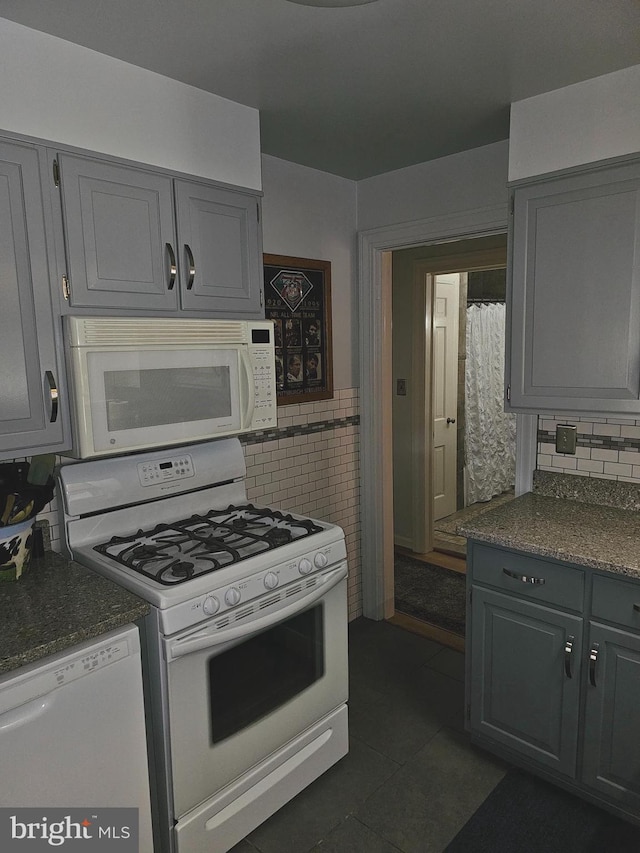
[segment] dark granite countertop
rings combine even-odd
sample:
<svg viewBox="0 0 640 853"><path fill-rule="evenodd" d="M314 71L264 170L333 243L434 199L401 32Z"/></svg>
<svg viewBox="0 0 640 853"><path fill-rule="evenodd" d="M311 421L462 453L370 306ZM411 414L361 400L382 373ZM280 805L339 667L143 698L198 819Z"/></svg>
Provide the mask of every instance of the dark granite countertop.
<svg viewBox="0 0 640 853"><path fill-rule="evenodd" d="M149 611L148 604L123 588L76 563L47 550L44 556L32 559L27 572L17 582L0 582L0 673L5 673L137 620Z"/></svg>
<svg viewBox="0 0 640 853"><path fill-rule="evenodd" d="M464 522L458 528L459 533L469 538L538 555L640 579L640 514L637 510L584 502L578 500L533 492L523 495Z"/></svg>

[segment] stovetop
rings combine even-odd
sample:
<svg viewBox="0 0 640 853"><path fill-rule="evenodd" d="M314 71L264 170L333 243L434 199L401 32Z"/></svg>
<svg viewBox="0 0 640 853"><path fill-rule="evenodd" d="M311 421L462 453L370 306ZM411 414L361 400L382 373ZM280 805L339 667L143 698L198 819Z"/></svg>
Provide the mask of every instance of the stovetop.
<svg viewBox="0 0 640 853"><path fill-rule="evenodd" d="M242 447L236 438L65 465L58 470L58 497L64 522L63 545L68 556L129 589L151 604L161 629L167 636L204 620L214 611L222 617L264 597L287 596L301 586L311 588L318 576L347 560L344 532L334 524L248 503L244 479L246 471Z"/></svg>
<svg viewBox="0 0 640 853"><path fill-rule="evenodd" d="M273 550L295 541L320 532L322 528L311 519L298 518L269 508L257 508L252 503L211 510L203 514L195 514L182 520L159 524L151 529L139 530L132 535L122 536L115 535L107 541L94 546L95 551L134 571L167 586L172 586L235 564L261 553Z"/></svg>

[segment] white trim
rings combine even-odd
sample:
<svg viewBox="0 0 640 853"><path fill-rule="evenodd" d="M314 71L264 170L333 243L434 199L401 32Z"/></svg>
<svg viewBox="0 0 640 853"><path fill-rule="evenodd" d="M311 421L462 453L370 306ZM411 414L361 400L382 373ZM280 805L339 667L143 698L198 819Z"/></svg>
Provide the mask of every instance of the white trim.
<svg viewBox="0 0 640 853"><path fill-rule="evenodd" d="M446 216L377 228L359 233L359 301L361 400L361 501L363 613L366 617L379 620L385 617L393 607L393 552L392 513L393 480L390 462L391 446L390 412L392 391L388 379L391 357L391 343L389 310L390 284L383 276L383 259L390 250L507 232L508 205L502 204ZM525 492L531 481L536 455L535 416L521 416L517 424L522 431L517 447L517 488Z"/></svg>
<svg viewBox="0 0 640 853"><path fill-rule="evenodd" d="M516 457L515 490L516 497L532 490L533 486L533 473L537 465L537 435L538 419L537 415L517 414L516 419Z"/></svg>
<svg viewBox="0 0 640 853"><path fill-rule="evenodd" d="M413 550L423 554L431 550L432 538L433 495L432 472L433 430L426 427L432 423L432 380L433 276L429 262L415 261L413 265L413 312L412 369L413 397L411 431L412 458L417 475L412 477L413 522L412 526Z"/></svg>

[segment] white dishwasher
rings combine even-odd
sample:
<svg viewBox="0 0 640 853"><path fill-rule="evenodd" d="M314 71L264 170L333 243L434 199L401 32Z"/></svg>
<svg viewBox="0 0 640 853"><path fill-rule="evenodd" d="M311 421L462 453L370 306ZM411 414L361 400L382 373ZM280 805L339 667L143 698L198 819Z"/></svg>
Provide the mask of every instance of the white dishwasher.
<svg viewBox="0 0 640 853"><path fill-rule="evenodd" d="M0 677L0 807L23 808L137 808L139 812L139 852L146 853L153 851L139 634L136 626L128 625Z"/></svg>

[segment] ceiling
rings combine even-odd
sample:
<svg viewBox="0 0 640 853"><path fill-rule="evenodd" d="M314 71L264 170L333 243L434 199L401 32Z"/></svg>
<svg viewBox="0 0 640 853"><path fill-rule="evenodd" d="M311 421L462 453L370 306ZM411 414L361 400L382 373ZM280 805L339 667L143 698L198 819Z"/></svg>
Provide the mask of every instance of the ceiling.
<svg viewBox="0 0 640 853"><path fill-rule="evenodd" d="M356 180L508 138L510 102L640 63L640 0L382 0L350 8L315 8L279 0L29 0L0 0L0 16L151 70L260 110L262 151L267 154Z"/></svg>

